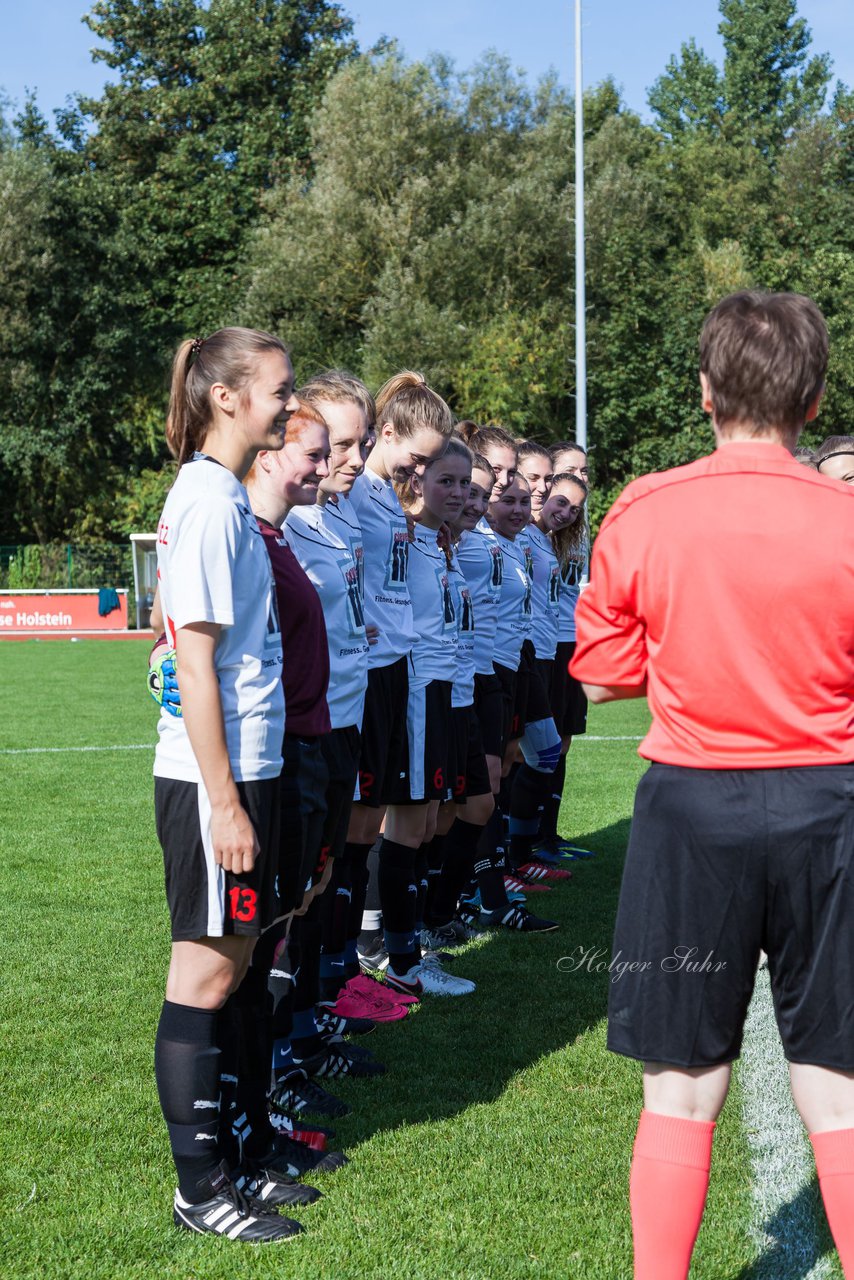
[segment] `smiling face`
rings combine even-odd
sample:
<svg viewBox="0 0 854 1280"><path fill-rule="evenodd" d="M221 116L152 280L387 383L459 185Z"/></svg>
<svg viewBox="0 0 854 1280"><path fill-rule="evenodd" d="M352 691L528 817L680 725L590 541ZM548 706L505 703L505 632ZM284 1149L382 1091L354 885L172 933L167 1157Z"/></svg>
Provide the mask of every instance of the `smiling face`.
<svg viewBox="0 0 854 1280"><path fill-rule="evenodd" d="M518 476L503 491L497 498L493 497L489 506L489 516L491 524L497 533L506 538L512 540L528 525L531 514L531 497L529 488L524 478Z"/></svg>
<svg viewBox="0 0 854 1280"><path fill-rule="evenodd" d="M252 377L237 397L237 404L234 420L235 429L242 434L247 450L252 456L260 450L281 450L284 444L286 427L291 416L298 410L299 404L294 393L294 377L290 359L280 351L270 350L258 354Z"/></svg>
<svg viewBox="0 0 854 1280"><path fill-rule="evenodd" d="M536 453L525 456L519 460L518 471L528 482L531 493L531 506L533 518L537 518L549 493L554 472L549 455Z"/></svg>
<svg viewBox="0 0 854 1280"><path fill-rule="evenodd" d="M301 431L286 443L283 449L272 457L270 474L277 482L277 488L289 506L310 505L317 501L319 483L329 475L328 459L330 455L329 436L325 427L313 422L306 422Z"/></svg>
<svg viewBox="0 0 854 1280"><path fill-rule="evenodd" d="M586 494L581 484L571 479L563 479L554 484L548 498L543 506L537 523L544 532L550 533L575 524L583 512Z"/></svg>
<svg viewBox="0 0 854 1280"><path fill-rule="evenodd" d="M568 448L561 451L555 456L553 470L554 474L567 473L577 476L590 488L587 455L581 450L577 448Z"/></svg>
<svg viewBox="0 0 854 1280"><path fill-rule="evenodd" d="M447 437L440 432L429 428L422 428L409 437L399 434L392 423L386 422L380 426L375 447L372 456L388 476L397 483L403 484L414 475L422 476L428 463L442 456L447 446Z"/></svg>
<svg viewBox="0 0 854 1280"><path fill-rule="evenodd" d="M512 483L517 473L518 463L516 450L510 446L496 445L487 448L483 455L493 468L496 478L491 497L497 499L507 486Z"/></svg>
<svg viewBox="0 0 854 1280"><path fill-rule="evenodd" d="M453 524L454 532L460 532L473 530L488 511L489 501L492 485L492 478L490 474L475 468L472 472L468 496L459 514Z"/></svg>
<svg viewBox="0 0 854 1280"><path fill-rule="evenodd" d="M319 401L315 406L328 425L330 451L329 474L320 484L320 492L326 494L349 494L356 479L364 469L368 428L365 410L354 402Z"/></svg>

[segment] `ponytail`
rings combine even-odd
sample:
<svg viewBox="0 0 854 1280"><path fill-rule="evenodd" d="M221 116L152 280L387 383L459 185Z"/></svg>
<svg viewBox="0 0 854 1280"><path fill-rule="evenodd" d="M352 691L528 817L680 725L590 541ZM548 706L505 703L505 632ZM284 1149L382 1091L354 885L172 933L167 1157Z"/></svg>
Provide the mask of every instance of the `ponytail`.
<svg viewBox="0 0 854 1280"><path fill-rule="evenodd" d="M251 380L258 357L268 351L278 351L287 356L287 348L280 339L266 332L236 327L219 329L208 338L186 339L179 347L173 362L169 406L166 423L166 439L168 447L181 466L202 448L212 420L211 386L220 383L237 392L243 391Z"/></svg>
<svg viewBox="0 0 854 1280"><path fill-rule="evenodd" d="M402 371L387 381L376 396L377 426L389 421L394 427L397 435L404 438L410 438L422 430L431 430L450 438L454 428L454 417L446 402L428 386L422 374L411 371Z"/></svg>

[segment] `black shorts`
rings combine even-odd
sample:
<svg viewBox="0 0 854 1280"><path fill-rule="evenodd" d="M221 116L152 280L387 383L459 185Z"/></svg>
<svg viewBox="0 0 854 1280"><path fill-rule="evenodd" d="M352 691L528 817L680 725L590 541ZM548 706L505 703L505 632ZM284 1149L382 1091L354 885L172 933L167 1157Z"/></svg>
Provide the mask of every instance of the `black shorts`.
<svg viewBox="0 0 854 1280"><path fill-rule="evenodd" d="M321 738L320 742L328 772L328 782L326 796L326 819L323 834L323 845L329 857L341 858L344 851L360 757L360 733L358 727L354 725L333 730Z"/></svg>
<svg viewBox="0 0 854 1280"><path fill-rule="evenodd" d="M453 800L461 803L470 797L491 794L491 785L484 752L480 725L474 706L452 708L452 727L455 745L456 772L453 790Z"/></svg>
<svg viewBox="0 0 854 1280"><path fill-rule="evenodd" d="M752 770L704 770L653 764L639 783L610 963L608 1047L629 1057L681 1067L707 1067L729 1062L738 1057L760 949L766 950L779 1031L788 1061L854 1071L854 1020L851 1016L851 991L854 984L854 765Z"/></svg>
<svg viewBox="0 0 854 1280"><path fill-rule="evenodd" d="M452 798L453 783L456 775L455 744L451 726L451 681L437 681L409 688L406 717L405 749L399 761L398 776L393 780L390 804L401 805L428 803L433 800L445 801Z"/></svg>
<svg viewBox="0 0 854 1280"><path fill-rule="evenodd" d="M326 792L328 784L328 772L321 744L322 737L304 738L286 732L283 743L282 804L279 874L279 891L288 911L299 906L306 888L311 884L322 846L326 814Z"/></svg>
<svg viewBox="0 0 854 1280"><path fill-rule="evenodd" d="M529 659L530 669L524 720L524 724L533 724L552 718L551 702L549 694L553 664L553 660L536 658L532 653Z"/></svg>
<svg viewBox="0 0 854 1280"><path fill-rule="evenodd" d="M501 758L504 750L505 720L504 697L501 682L497 675L476 673L474 685L474 708L480 727L484 754Z"/></svg>
<svg viewBox="0 0 854 1280"><path fill-rule="evenodd" d="M580 736L586 732L588 702L580 683L569 672L568 667L576 647L576 641L563 641L558 644L552 671L550 698L553 719L562 738Z"/></svg>
<svg viewBox="0 0 854 1280"><path fill-rule="evenodd" d="M516 703L516 691L520 673L495 662L495 673L501 687L502 695L502 732L501 736L502 748L498 754L502 756L509 742L515 738L519 738L524 730L524 724L516 726L514 722L514 718ZM518 732L513 731L518 726Z"/></svg>
<svg viewBox="0 0 854 1280"><path fill-rule="evenodd" d="M277 890L280 813L280 778L236 783L242 804L255 828L260 848L252 872L238 875L225 871L214 860L210 834L210 808L207 793L201 784L155 776L155 813L157 834L163 850L166 892L173 942L234 935L256 937L289 909L283 905Z"/></svg>
<svg viewBox="0 0 854 1280"><path fill-rule="evenodd" d="M407 704L408 684L408 658L402 657L393 663L369 670L361 739L361 751L359 769L359 803L376 809L390 801L400 767L399 763L406 749L406 721L404 710Z"/></svg>

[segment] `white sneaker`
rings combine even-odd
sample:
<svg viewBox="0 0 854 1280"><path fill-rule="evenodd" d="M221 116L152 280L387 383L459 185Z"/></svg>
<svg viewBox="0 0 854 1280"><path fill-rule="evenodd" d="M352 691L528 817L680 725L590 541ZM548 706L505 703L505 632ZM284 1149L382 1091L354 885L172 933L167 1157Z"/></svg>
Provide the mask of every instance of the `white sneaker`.
<svg viewBox="0 0 854 1280"><path fill-rule="evenodd" d="M428 994L443 996L457 996L473 993L476 989L476 984L470 980L455 976L443 969L438 959L433 956L425 956L418 968L418 974L423 991Z"/></svg>

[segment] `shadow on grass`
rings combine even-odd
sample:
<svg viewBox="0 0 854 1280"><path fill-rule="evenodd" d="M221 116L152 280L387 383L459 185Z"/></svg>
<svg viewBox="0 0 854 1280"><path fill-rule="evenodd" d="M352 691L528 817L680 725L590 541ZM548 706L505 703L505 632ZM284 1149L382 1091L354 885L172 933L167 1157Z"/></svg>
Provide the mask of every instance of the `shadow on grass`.
<svg viewBox="0 0 854 1280"><path fill-rule="evenodd" d="M730 1280L805 1280L821 1258L833 1252L834 1247L823 1209L817 1178L813 1176L800 1190L794 1198L782 1206L762 1224L761 1230L775 1242L765 1249L759 1258L732 1276Z"/></svg>
<svg viewBox="0 0 854 1280"><path fill-rule="evenodd" d="M607 969L629 825L628 819L577 837L577 843L596 852L596 858L572 863L573 880L547 893L529 894L528 909L561 923L559 931L537 935L499 931L447 963L449 969L478 983L475 995L452 998L426 998L420 1009L404 1022L381 1027L371 1038L371 1048L388 1067L388 1074L375 1082L335 1082L335 1089L353 1105L354 1115L341 1124L340 1135L349 1146L389 1127L447 1119L476 1104L491 1102L502 1094L513 1077L550 1054L569 1045L597 1025L606 1014L609 979ZM574 964L581 954L590 954L589 962Z"/></svg>

